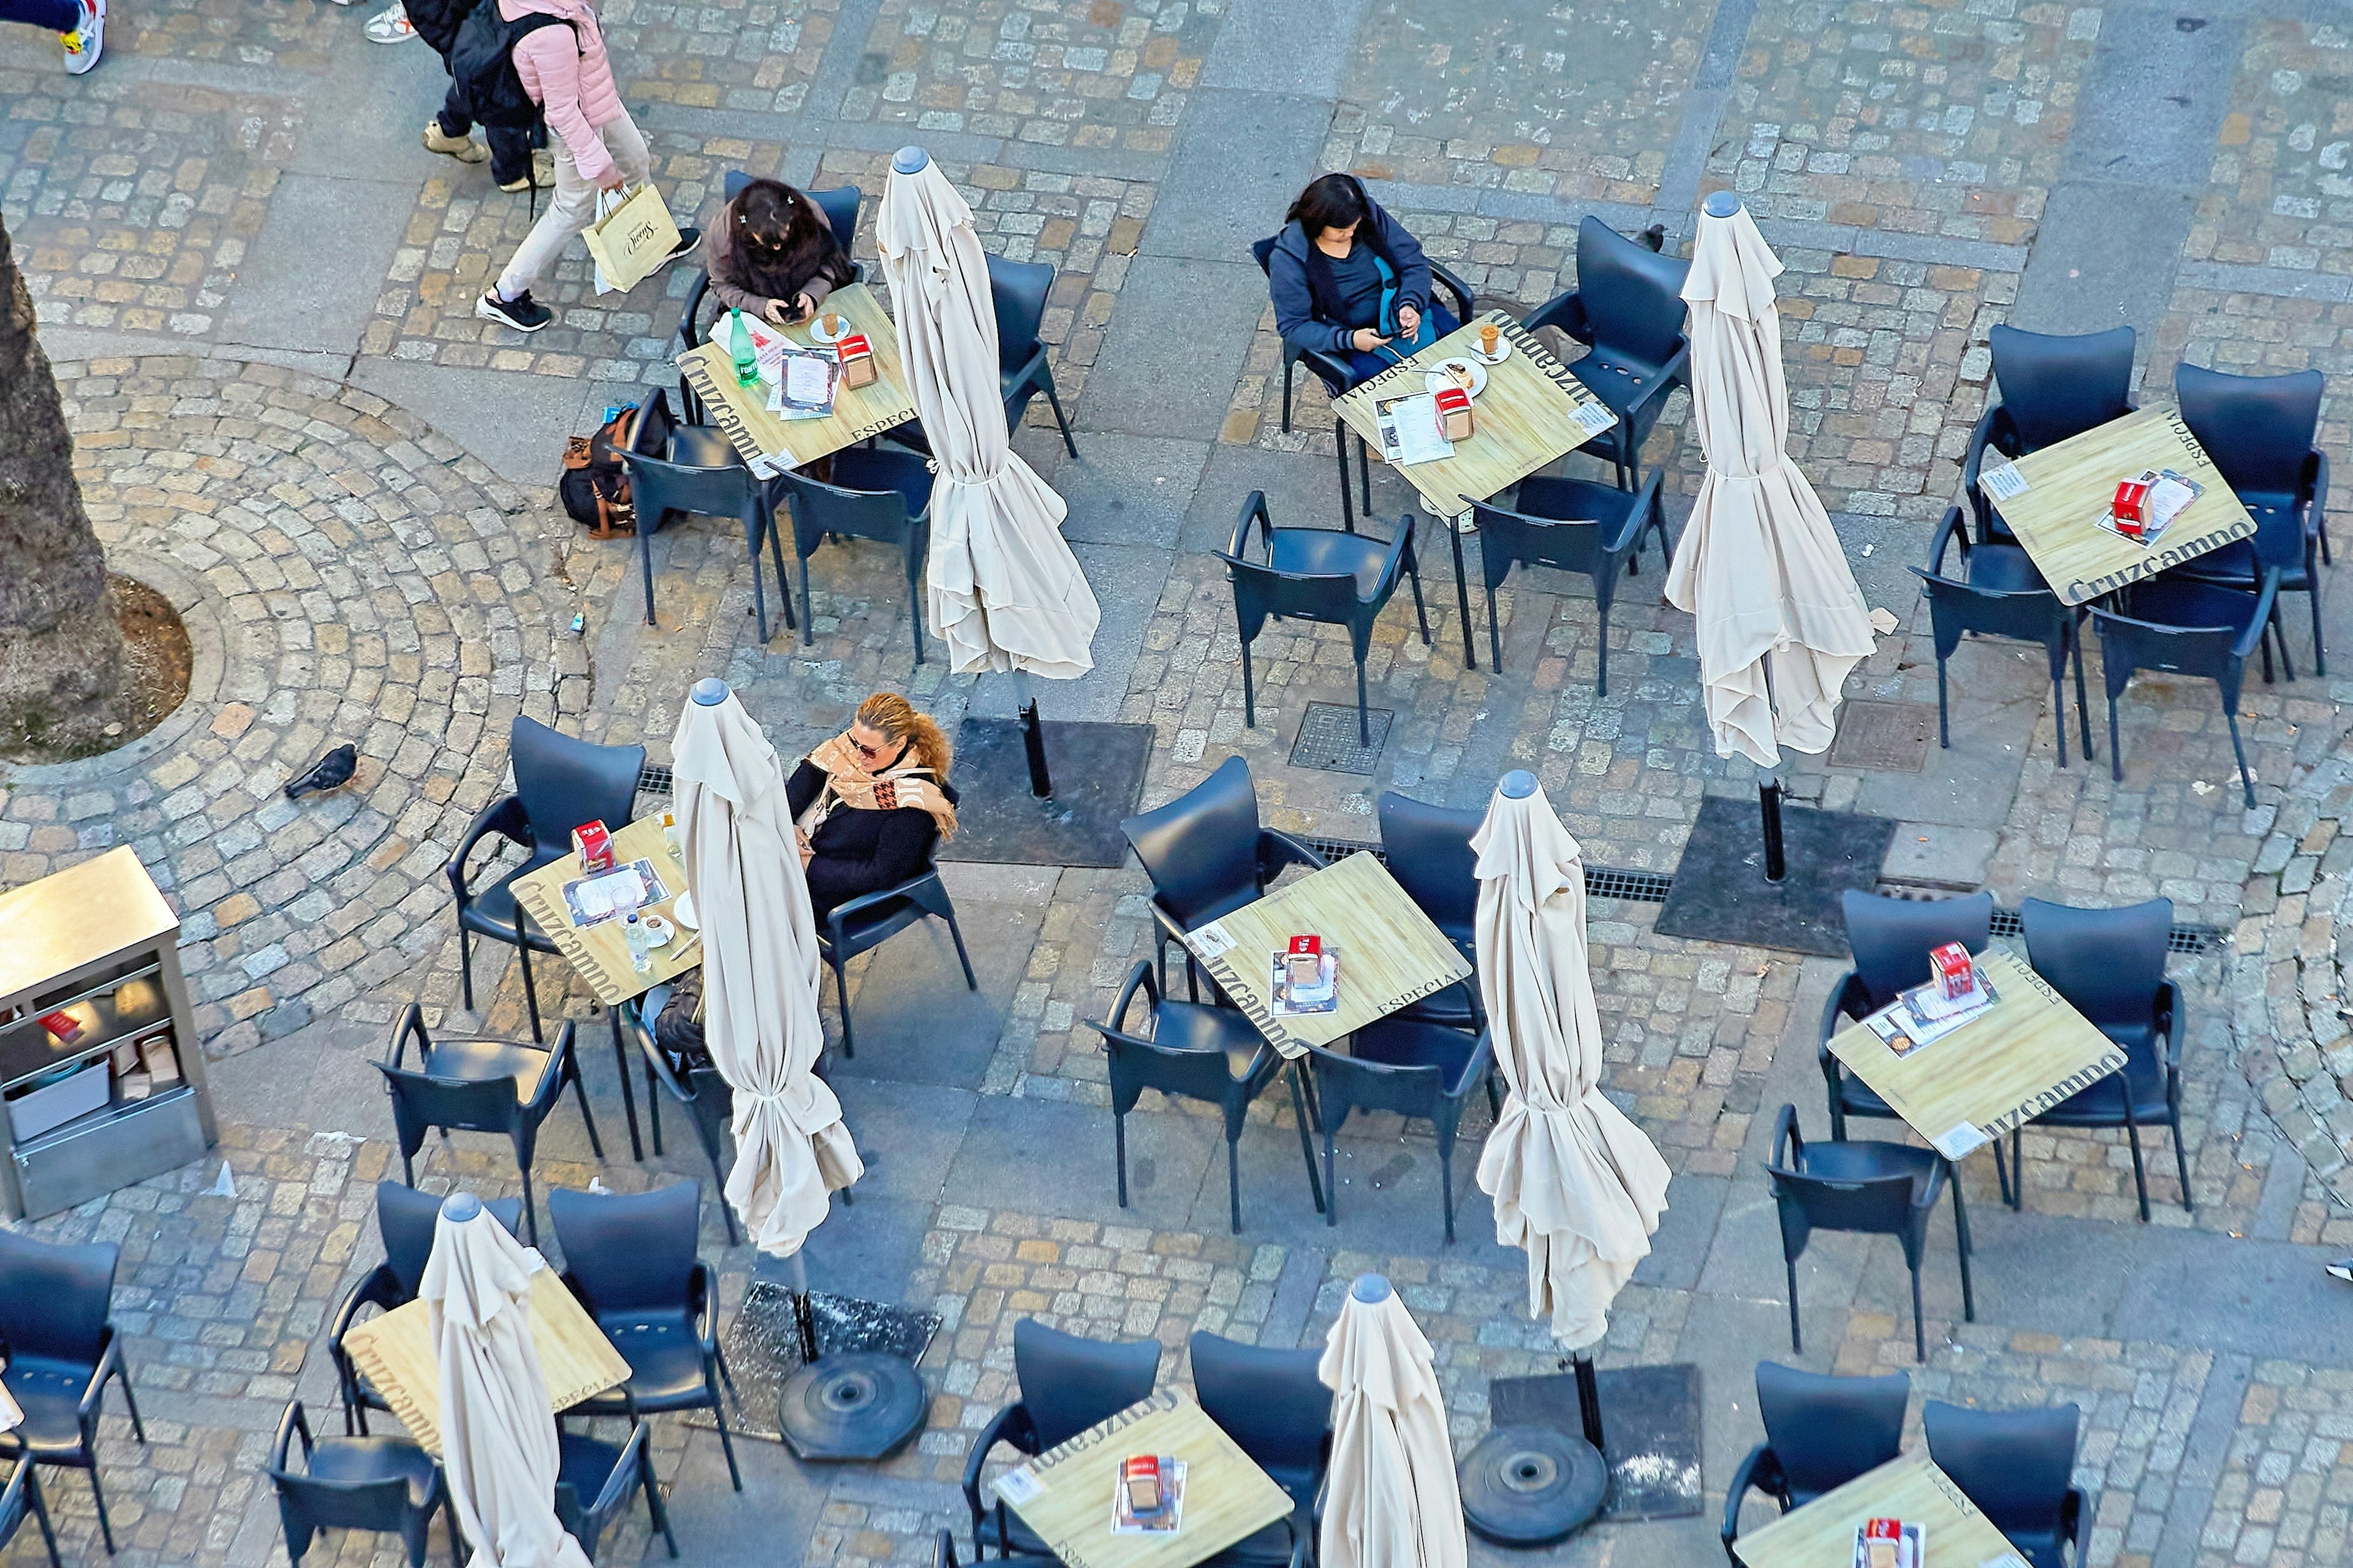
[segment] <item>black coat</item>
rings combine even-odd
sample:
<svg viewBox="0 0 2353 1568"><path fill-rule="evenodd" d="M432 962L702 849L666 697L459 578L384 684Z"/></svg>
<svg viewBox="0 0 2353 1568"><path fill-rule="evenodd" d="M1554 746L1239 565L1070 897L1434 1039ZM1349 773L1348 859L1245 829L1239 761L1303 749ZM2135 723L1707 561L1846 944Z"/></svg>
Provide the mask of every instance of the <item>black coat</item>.
<svg viewBox="0 0 2353 1568"><path fill-rule="evenodd" d="M892 888L920 874L927 865L938 829L929 812L907 805L885 811L838 805L810 838L815 854L805 870L817 918L820 923L831 910L859 896ZM804 759L787 783L788 805L796 820L818 798L828 778L822 770ZM958 798L954 788L943 784L940 791L953 805Z"/></svg>

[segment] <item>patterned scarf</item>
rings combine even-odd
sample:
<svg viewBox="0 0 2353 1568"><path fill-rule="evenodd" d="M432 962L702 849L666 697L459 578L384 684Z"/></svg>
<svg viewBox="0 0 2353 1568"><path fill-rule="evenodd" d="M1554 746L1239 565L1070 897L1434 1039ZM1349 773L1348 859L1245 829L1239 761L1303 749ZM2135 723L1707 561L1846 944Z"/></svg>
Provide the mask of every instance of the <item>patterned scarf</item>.
<svg viewBox="0 0 2353 1568"><path fill-rule="evenodd" d="M875 771L844 733L822 743L808 754L808 760L827 775L828 784L797 822L804 835L813 835L839 804L867 810L921 809L932 816L943 843L954 837L957 825L955 810L926 767L914 763Z"/></svg>

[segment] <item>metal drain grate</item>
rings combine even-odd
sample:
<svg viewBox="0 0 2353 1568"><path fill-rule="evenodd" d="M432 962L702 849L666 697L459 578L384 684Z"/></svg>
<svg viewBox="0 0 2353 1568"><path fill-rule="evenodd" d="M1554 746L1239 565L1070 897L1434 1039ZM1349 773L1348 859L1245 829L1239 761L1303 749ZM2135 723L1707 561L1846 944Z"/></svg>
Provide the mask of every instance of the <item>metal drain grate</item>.
<svg viewBox="0 0 2353 1568"><path fill-rule="evenodd" d="M1364 716L1370 744L1359 743L1359 715L1354 705L1310 701L1306 706L1289 760L1292 765L1323 771L1351 773L1374 773L1394 720L1393 710L1368 709Z"/></svg>
<svg viewBox="0 0 2353 1568"><path fill-rule="evenodd" d="M2195 957L2222 948L2230 939L2230 933L2219 927L2196 923L2177 923L2168 930L2167 951L2171 953ZM1961 889L1928 889L1912 885L1882 883L1876 889L1881 895L1921 901L1936 901L1945 898L1967 896ZM1990 936L2018 939L2024 934L2019 911L1997 906L1990 918Z"/></svg>
<svg viewBox="0 0 2353 1568"><path fill-rule="evenodd" d="M1587 897L1652 903L1664 903L1672 886L1672 877L1660 873L1588 866L1585 870ZM1294 836L1332 863L1356 853L1371 853L1386 866L1386 854L1381 846L1327 837Z"/></svg>
<svg viewBox="0 0 2353 1568"><path fill-rule="evenodd" d="M670 794L675 789L671 767L664 764L649 764L641 768L637 786L639 793Z"/></svg>

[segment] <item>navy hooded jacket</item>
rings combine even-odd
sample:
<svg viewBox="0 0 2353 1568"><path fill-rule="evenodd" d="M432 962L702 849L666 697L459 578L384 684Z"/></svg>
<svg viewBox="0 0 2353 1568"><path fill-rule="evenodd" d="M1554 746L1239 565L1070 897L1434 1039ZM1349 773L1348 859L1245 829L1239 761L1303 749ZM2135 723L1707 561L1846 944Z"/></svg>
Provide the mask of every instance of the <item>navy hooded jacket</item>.
<svg viewBox="0 0 2353 1568"><path fill-rule="evenodd" d="M1377 322L1340 322L1330 266L1295 220L1278 235L1268 260L1269 286L1279 333L1293 348L1345 354L1353 350L1353 333L1358 327L1377 326ZM1417 240L1382 207L1367 196L1368 216L1356 228L1356 238L1387 260L1397 277L1396 304L1428 313L1432 281L1429 264Z"/></svg>

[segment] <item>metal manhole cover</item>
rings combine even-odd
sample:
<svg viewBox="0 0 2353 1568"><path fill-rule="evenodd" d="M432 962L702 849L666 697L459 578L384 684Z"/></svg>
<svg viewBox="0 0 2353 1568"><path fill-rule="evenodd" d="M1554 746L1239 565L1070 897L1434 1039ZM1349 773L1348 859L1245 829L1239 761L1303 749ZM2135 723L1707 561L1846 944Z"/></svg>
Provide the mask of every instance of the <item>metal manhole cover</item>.
<svg viewBox="0 0 2353 1568"><path fill-rule="evenodd" d="M1852 700L1844 704L1828 761L1830 765L1874 772L1921 772L1936 734L1936 710L1929 705Z"/></svg>
<svg viewBox="0 0 2353 1568"><path fill-rule="evenodd" d="M1306 707L1290 758L1292 765L1324 771L1368 774L1374 773L1393 721L1392 710L1369 709L1366 718L1371 744L1360 744L1359 714L1355 705L1311 701Z"/></svg>

